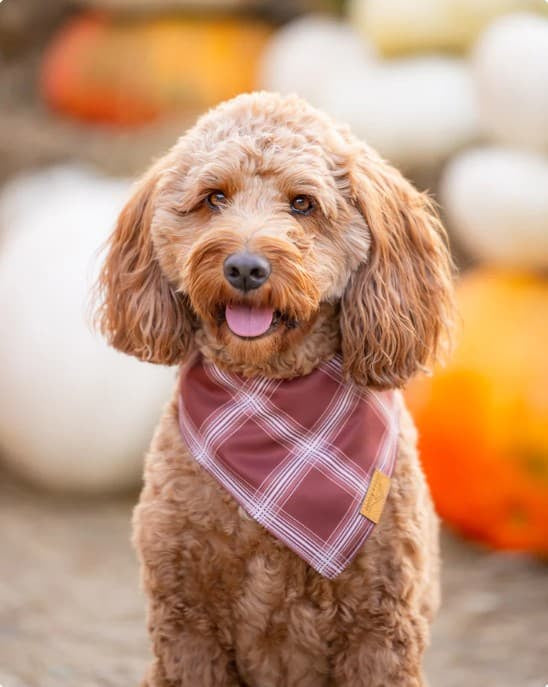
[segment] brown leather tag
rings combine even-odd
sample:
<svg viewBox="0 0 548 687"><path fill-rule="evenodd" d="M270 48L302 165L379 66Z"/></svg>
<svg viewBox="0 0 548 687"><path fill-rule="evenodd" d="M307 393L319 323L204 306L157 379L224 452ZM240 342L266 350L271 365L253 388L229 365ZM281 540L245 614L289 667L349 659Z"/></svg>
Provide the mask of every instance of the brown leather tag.
<svg viewBox="0 0 548 687"><path fill-rule="evenodd" d="M375 470L360 510L360 513L375 523L379 522L386 500L390 488L391 480L389 477L378 470Z"/></svg>

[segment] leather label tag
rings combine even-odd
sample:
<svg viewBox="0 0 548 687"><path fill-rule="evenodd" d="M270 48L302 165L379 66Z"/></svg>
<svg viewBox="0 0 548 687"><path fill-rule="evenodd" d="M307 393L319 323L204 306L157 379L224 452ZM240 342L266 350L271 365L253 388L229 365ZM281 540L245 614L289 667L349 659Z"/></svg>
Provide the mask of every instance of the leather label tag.
<svg viewBox="0 0 548 687"><path fill-rule="evenodd" d="M375 470L360 510L360 513L376 524L379 522L390 488L391 480L389 477L378 470Z"/></svg>

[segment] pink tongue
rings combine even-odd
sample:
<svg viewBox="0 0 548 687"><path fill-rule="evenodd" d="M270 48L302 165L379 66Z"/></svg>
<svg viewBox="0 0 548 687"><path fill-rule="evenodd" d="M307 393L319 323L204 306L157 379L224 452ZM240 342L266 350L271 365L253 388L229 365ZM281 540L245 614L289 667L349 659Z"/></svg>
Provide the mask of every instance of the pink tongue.
<svg viewBox="0 0 548 687"><path fill-rule="evenodd" d="M273 314L273 309L268 307L254 307L243 305L229 305L226 306L225 315L227 323L231 331L237 335L244 337L255 337L265 333L269 328L272 322Z"/></svg>

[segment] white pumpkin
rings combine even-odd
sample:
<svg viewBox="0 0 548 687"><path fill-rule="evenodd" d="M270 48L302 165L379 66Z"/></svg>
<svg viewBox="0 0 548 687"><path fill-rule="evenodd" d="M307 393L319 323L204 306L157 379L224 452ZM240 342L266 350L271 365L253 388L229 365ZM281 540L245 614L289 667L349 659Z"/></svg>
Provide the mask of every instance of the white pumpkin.
<svg viewBox="0 0 548 687"><path fill-rule="evenodd" d="M316 105L320 104L322 91L326 82L333 79L341 78L347 68L366 67L375 56L372 48L357 35L349 24L326 16L316 15L306 15L291 22L276 32L265 49L259 70L259 83L263 89L285 93L296 93Z"/></svg>
<svg viewBox="0 0 548 687"><path fill-rule="evenodd" d="M457 149L473 141L478 135L478 121L472 84L467 64L458 58L430 57L384 61L378 61L371 47L359 39L347 23L316 16L308 16L294 21L275 34L265 52L262 64L260 84L266 89L286 93L297 93L352 127L355 133L365 139L393 163L413 171L437 165Z"/></svg>
<svg viewBox="0 0 548 687"><path fill-rule="evenodd" d="M441 202L446 211L450 227L458 238L471 254L486 261L506 266L544 269L548 267L548 159L540 155L512 149L486 147L465 152L453 159L445 169L441 179L440 194Z"/></svg>
<svg viewBox="0 0 548 687"><path fill-rule="evenodd" d="M397 55L441 51L465 51L473 42L482 29L499 15L517 10L546 11L545 0L349 0L349 15L354 26L367 40L371 40L383 55Z"/></svg>
<svg viewBox="0 0 548 687"><path fill-rule="evenodd" d="M66 167L43 171L14 180L5 187L0 197L0 310L2 321L0 344L0 459L39 485L58 490L94 493L114 492L139 483L143 455L174 380L175 370L141 363L110 348L89 326L89 290L99 266L97 251L109 233L129 191L129 182L105 179L80 168Z"/></svg>
<svg viewBox="0 0 548 687"><path fill-rule="evenodd" d="M414 170L435 167L456 150L472 142L479 134L476 107L469 71L465 62L457 58L423 57L380 62L367 69L353 69L350 65L340 73L339 78L324 83L321 106L338 119L350 124L353 131L374 147L392 163L407 170Z"/></svg>
<svg viewBox="0 0 548 687"><path fill-rule="evenodd" d="M533 150L548 152L548 19L533 14L512 14L499 19L486 30L477 43L473 56L473 70L482 124L490 137L499 142L524 147Z"/></svg>

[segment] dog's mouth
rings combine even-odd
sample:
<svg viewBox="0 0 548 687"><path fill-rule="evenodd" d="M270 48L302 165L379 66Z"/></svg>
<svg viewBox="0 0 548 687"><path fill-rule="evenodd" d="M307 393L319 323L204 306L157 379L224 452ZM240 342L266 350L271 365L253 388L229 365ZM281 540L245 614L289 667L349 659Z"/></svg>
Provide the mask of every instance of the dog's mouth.
<svg viewBox="0 0 548 687"><path fill-rule="evenodd" d="M242 303L229 303L224 306L220 306L218 312L219 320L224 321L231 333L242 339L252 340L267 336L283 326L289 329L295 328L299 323L284 313L269 306L258 306Z"/></svg>

